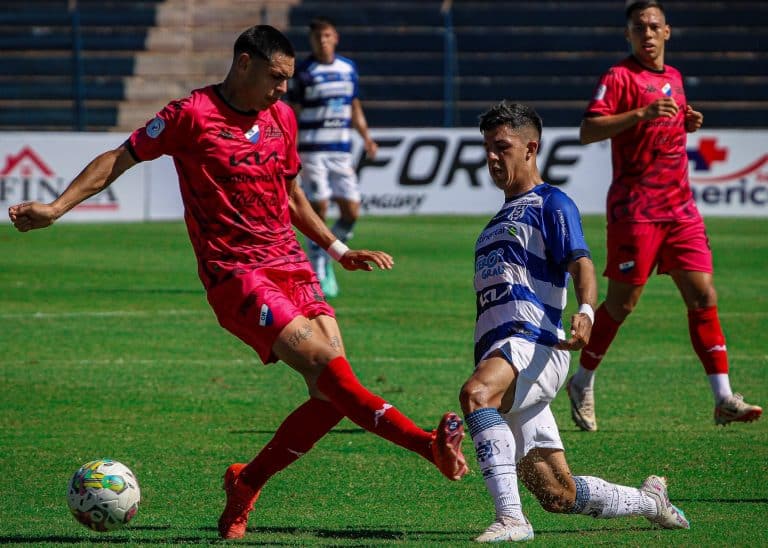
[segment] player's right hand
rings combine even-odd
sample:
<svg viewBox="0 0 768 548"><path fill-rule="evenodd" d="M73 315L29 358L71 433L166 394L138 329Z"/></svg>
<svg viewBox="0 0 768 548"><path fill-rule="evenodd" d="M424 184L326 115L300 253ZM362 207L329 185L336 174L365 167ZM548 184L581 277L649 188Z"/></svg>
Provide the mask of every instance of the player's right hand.
<svg viewBox="0 0 768 548"><path fill-rule="evenodd" d="M19 232L26 232L30 230L48 227L54 222L57 217L54 207L50 205L37 202L25 202L9 207L9 218Z"/></svg>
<svg viewBox="0 0 768 548"><path fill-rule="evenodd" d="M679 108L673 98L669 97L664 97L657 100L645 107L642 118L646 120L650 120L661 117L669 117L671 118L677 115Z"/></svg>
<svg viewBox="0 0 768 548"><path fill-rule="evenodd" d="M575 313L571 319L571 328L570 333L571 337L567 340L561 340L555 345L555 349L574 351L582 350L588 343L591 335L592 326L592 322L589 316L583 313Z"/></svg>

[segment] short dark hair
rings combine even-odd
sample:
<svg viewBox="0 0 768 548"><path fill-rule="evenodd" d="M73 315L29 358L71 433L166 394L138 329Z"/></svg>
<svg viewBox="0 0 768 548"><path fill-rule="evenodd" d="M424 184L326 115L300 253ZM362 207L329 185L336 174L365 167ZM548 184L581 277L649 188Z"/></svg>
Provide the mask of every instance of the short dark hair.
<svg viewBox="0 0 768 548"><path fill-rule="evenodd" d="M308 26L309 26L310 31L317 31L326 28L330 27L336 30L336 25L333 20L328 17L324 16L317 16L312 18Z"/></svg>
<svg viewBox="0 0 768 548"><path fill-rule="evenodd" d="M289 39L277 29L269 25L256 25L244 31L236 40L234 46L234 57L236 58L242 53L246 53L253 57L257 57L271 62L273 56L277 53L283 54L289 57L295 58L295 50Z"/></svg>
<svg viewBox="0 0 768 548"><path fill-rule="evenodd" d="M534 108L528 105L520 103L514 103L504 100L499 103L491 107L479 117L479 129L483 133L502 125L506 125L515 130L523 128L533 128L536 132L540 141L543 127L542 120Z"/></svg>
<svg viewBox="0 0 768 548"><path fill-rule="evenodd" d="M627 3L625 12L626 20L629 21L634 13L634 12L643 10L652 7L658 8L663 15L665 13L663 6L660 1L654 0L644 0L642 1L631 1Z"/></svg>

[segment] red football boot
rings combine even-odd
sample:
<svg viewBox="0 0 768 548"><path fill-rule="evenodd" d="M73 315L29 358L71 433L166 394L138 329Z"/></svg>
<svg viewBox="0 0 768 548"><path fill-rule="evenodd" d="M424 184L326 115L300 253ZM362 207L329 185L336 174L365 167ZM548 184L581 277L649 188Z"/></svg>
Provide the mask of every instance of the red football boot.
<svg viewBox="0 0 768 548"><path fill-rule="evenodd" d="M437 429L432 432L432 451L434 462L440 472L450 480L455 481L460 479L469 471L466 461L461 449L461 444L465 434L462 420L456 413L448 412L442 417Z"/></svg>
<svg viewBox="0 0 768 548"><path fill-rule="evenodd" d="M255 490L243 482L239 480L239 474L246 465L242 463L235 463L228 467L224 476L224 489L226 493L226 503L225 508L218 522L218 529L221 537L225 539L238 539L244 537L247 527L248 516L259 496L260 492Z"/></svg>

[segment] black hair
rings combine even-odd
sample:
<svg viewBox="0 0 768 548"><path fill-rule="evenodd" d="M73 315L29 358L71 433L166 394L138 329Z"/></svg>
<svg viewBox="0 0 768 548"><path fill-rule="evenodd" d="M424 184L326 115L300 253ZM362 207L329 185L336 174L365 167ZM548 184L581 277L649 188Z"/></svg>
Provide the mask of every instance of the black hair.
<svg viewBox="0 0 768 548"><path fill-rule="evenodd" d="M625 12L626 20L629 21L634 13L634 12L643 10L652 7L658 8L664 15L664 9L660 1L654 0L644 0L640 1L628 2Z"/></svg>
<svg viewBox="0 0 768 548"><path fill-rule="evenodd" d="M308 26L309 26L310 31L318 31L323 29L329 27L336 29L336 25L333 20L325 16L317 16L312 18Z"/></svg>
<svg viewBox="0 0 768 548"><path fill-rule="evenodd" d="M483 133L502 125L506 125L515 130L523 128L533 128L537 133L539 141L541 138L543 126L542 120L534 108L528 105L520 103L514 103L504 100L490 108L485 112L479 116L479 129Z"/></svg>
<svg viewBox="0 0 768 548"><path fill-rule="evenodd" d="M295 58L295 51L293 46L287 37L277 29L269 25L256 25L244 31L237 39L234 45L234 57L236 58L242 53L246 53L253 57L257 57L271 62L273 56L278 53Z"/></svg>

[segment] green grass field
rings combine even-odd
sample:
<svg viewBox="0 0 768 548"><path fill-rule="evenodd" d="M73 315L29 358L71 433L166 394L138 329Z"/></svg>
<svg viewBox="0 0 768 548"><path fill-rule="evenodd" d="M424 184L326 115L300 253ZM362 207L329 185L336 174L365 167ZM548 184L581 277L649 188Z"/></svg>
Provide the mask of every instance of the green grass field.
<svg viewBox="0 0 768 548"><path fill-rule="evenodd" d="M230 462L249 460L268 440L285 415L306 398L302 380L284 365L262 366L249 348L219 327L205 299L182 223L97 225L66 224L23 235L6 226L0 230L0 384L0 544L37 545L139 544L158 545L204 544L217 542L216 521L224 503L220 477ZM651 473L669 476L671 497L691 518L691 531L661 531L642 519L595 520L588 517L546 514L523 488L523 505L536 531L535 543L550 546L768 546L768 420L719 428L713 426L711 394L703 370L690 346L684 304L667 276L651 280L638 309L627 321L596 378L599 433L578 432L570 421L567 397L561 393L553 404L573 472L635 486ZM446 409L458 409L457 393L471 369L474 311L473 242L486 219L475 217L366 218L359 224L354 246L387 249L397 258L393 272L338 273L342 294L334 301L351 363L364 383L410 415L419 424L431 429ZM346 419L308 454L272 480L263 491L244 544L279 546L465 546L493 520L493 507L476 467L462 482L450 483L422 459L361 430ZM732 385L754 403L768 404L768 220L709 219L721 313L730 352ZM69 477L83 462L108 455L129 465L139 478L144 498L137 517L127 529L111 534L92 533L71 519L64 496ZM604 266L603 218L587 217L585 227L598 270ZM464 450L474 459L468 439Z"/></svg>

